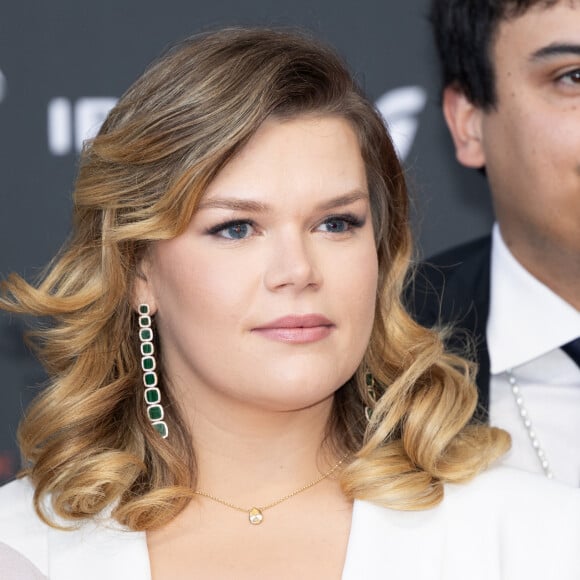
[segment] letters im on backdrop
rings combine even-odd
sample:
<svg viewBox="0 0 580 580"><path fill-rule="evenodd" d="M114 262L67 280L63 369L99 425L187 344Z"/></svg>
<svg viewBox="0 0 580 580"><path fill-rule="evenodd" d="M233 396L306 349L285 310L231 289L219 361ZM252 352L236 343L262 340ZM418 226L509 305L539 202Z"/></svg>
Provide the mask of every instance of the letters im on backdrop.
<svg viewBox="0 0 580 580"><path fill-rule="evenodd" d="M84 141L95 136L110 110L115 104L117 99L113 97L83 97L73 102L65 97L55 97L49 102L47 111L48 143L50 152L54 155L59 156L81 151Z"/></svg>

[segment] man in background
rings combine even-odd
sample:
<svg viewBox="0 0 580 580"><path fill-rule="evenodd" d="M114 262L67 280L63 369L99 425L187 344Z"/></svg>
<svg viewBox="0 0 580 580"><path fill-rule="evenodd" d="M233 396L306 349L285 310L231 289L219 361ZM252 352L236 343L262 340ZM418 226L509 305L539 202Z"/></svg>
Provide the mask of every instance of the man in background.
<svg viewBox="0 0 580 580"><path fill-rule="evenodd" d="M486 172L497 220L491 235L435 256L420 266L410 292L410 307L423 325L453 325L455 330L448 343L454 349L463 343L462 329L474 336L479 370L477 380L481 398L477 416L509 431L514 443L505 462L579 487L580 478L580 0L433 0L431 16L442 68L443 84L443 110L460 164Z"/></svg>

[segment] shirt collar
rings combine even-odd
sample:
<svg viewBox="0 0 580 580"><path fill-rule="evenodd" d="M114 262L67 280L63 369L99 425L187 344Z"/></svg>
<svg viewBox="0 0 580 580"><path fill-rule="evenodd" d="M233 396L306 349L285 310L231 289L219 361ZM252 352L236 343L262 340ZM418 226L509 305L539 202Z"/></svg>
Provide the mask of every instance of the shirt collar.
<svg viewBox="0 0 580 580"><path fill-rule="evenodd" d="M527 271L513 256L503 241L498 225L494 224L492 238L490 308L487 326L487 339L490 358L490 372L496 374L532 360L580 336L580 313L569 304Z"/></svg>

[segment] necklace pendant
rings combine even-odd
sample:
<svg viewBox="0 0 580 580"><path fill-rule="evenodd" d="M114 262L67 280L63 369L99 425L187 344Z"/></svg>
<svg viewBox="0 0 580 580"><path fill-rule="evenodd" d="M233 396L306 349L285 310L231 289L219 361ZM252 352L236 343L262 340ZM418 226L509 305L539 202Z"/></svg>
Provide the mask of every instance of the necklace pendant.
<svg viewBox="0 0 580 580"><path fill-rule="evenodd" d="M263 514L261 510L255 507L253 507L248 513L249 520L252 525L258 525L262 523L263 519Z"/></svg>

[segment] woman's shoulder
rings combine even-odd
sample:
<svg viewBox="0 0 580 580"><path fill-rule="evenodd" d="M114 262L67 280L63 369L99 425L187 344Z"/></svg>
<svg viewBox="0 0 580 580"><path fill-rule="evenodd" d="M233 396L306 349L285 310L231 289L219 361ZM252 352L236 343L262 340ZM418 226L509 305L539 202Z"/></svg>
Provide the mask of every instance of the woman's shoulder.
<svg viewBox="0 0 580 580"><path fill-rule="evenodd" d="M1 519L6 513L25 510L31 506L34 494L34 488L28 477L23 477L4 484L0 486L0 504L2 507L2 511L0 514Z"/></svg>
<svg viewBox="0 0 580 580"><path fill-rule="evenodd" d="M512 513L524 511L530 514L541 512L555 516L563 506L567 506L566 511L577 514L580 510L580 489L555 481L548 480L545 476L499 465L489 469L467 484L448 484L445 488L446 503L450 509L454 508L484 511L491 516L504 518ZM570 520L570 516L566 514L565 519Z"/></svg>
<svg viewBox="0 0 580 580"><path fill-rule="evenodd" d="M9 570L12 575L6 578L18 578L21 571L27 570L27 577L33 578L37 577L42 578L47 572L47 560L48 526L39 518L34 509L33 500L34 490L28 479L18 479L0 487L0 555L3 571Z"/></svg>
<svg viewBox="0 0 580 580"><path fill-rule="evenodd" d="M447 484L442 503L432 509L415 512L396 511L366 502L355 502L349 549L350 563L356 567L359 577L374 578L370 571L376 572L386 558L395 577L417 580L438 578L452 580L468 577L473 580L503 578L511 580L557 578L561 580L579 580L580 569L580 490L511 468L495 467L466 484ZM366 570L359 570L359 562L365 562ZM414 561L411 575L408 562L410 558Z"/></svg>
<svg viewBox="0 0 580 580"><path fill-rule="evenodd" d="M471 543L479 542L489 550L497 568L502 570L505 578L558 578L562 580L580 580L580 489L554 481L550 481L543 475L501 466L490 469L466 485L447 485L446 496L442 506L448 520L461 519L463 532L473 529Z"/></svg>
<svg viewBox="0 0 580 580"><path fill-rule="evenodd" d="M0 487L0 571L7 560L9 564L16 559L18 564L34 566L40 574L39 578L50 575L51 580L82 578L86 580L95 580L107 577L129 580L150 580L150 573L145 533L129 531L110 518L107 514L74 525L55 516L50 509L50 500L44 504L49 515L60 528L49 526L38 516L34 508L34 488L28 479L21 479ZM10 580L25 577L36 577L19 575L5 576L2 570L0 578Z"/></svg>
<svg viewBox="0 0 580 580"><path fill-rule="evenodd" d="M40 519L36 513L33 500L34 494L34 488L27 478L17 479L7 484L0 486L0 541L5 542L23 533L30 538L30 534L36 535L46 533L48 526Z"/></svg>

